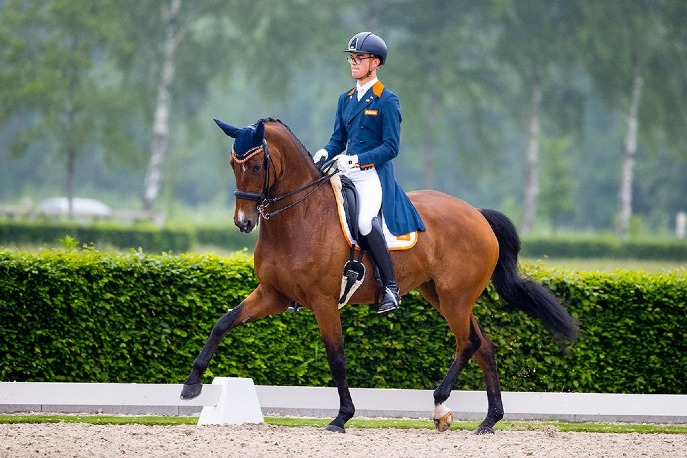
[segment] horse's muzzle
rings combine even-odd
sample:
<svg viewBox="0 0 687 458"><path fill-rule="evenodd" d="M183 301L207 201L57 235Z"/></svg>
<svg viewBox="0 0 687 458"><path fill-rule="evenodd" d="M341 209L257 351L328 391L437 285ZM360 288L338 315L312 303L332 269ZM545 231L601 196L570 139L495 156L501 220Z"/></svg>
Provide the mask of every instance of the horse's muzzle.
<svg viewBox="0 0 687 458"><path fill-rule="evenodd" d="M251 209L245 210L244 208L239 206L236 210L234 214L234 223L239 229L243 233L249 233L256 227L259 216L258 212Z"/></svg>
<svg viewBox="0 0 687 458"><path fill-rule="evenodd" d="M238 220L240 221L235 221L235 225L239 228L241 232L245 233L249 233L254 229L255 225L255 223L251 220Z"/></svg>

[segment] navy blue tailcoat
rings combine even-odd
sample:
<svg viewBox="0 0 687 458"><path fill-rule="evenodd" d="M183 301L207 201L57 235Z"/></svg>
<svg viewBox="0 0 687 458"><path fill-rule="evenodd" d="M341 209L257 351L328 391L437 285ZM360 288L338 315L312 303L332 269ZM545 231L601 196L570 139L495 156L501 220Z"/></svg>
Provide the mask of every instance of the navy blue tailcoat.
<svg viewBox="0 0 687 458"><path fill-rule="evenodd" d="M391 233L395 235L402 235L418 230L426 230L422 220L412 203L395 178L391 160L397 156L399 151L401 114L398 97L378 80L358 102L355 88L339 95L333 134L325 147L330 158L345 151L349 155L358 155L360 168L374 166L381 181L382 193L382 210L385 221Z"/></svg>

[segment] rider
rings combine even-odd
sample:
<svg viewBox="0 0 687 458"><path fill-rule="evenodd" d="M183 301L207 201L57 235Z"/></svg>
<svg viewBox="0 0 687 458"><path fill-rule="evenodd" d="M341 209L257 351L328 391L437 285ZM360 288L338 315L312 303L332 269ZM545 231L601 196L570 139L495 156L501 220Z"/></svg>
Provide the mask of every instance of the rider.
<svg viewBox="0 0 687 458"><path fill-rule="evenodd" d="M348 61L351 66L351 75L357 82L356 87L343 93L339 96L333 133L328 143L314 155L313 160L317 162L338 156L337 168L354 183L360 198L358 225L361 237L361 246L367 250L380 271L384 288L378 314L386 314L399 308L400 302L399 288L396 282L390 255L380 220L376 217L381 211L384 221L392 234L401 235L425 229L423 222L409 199L396 180L391 161L399 153L401 113L399 99L377 79L377 70L386 62L387 46L380 37L370 32L361 32L351 38L344 52L349 53Z"/></svg>

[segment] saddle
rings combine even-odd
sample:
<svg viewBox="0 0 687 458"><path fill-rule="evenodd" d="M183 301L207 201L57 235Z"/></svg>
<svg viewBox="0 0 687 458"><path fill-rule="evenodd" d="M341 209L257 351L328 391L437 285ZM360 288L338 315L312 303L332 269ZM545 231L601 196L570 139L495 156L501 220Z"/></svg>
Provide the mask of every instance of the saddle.
<svg viewBox="0 0 687 458"><path fill-rule="evenodd" d="M338 308L340 309L347 304L349 300L365 279L366 269L362 261L365 251L360 245L360 236L357 222L359 213L359 198L355 186L346 176L332 173L330 182L337 204L337 209L342 229L343 235L350 247L349 260L344 264ZM384 230L389 250L404 250L411 249L416 243L418 238L417 231L401 236L395 236L390 233L383 222L381 215L379 215L380 222ZM378 306L379 294L383 287L382 281L377 266L372 262L376 283L375 306ZM286 309L291 312L297 311L301 306L295 301ZM319 168L323 170L331 164L331 160Z"/></svg>
<svg viewBox="0 0 687 458"><path fill-rule="evenodd" d="M349 259L344 266L341 287L341 295L339 299L339 309L346 305L354 293L362 284L365 277L366 269L362 261L364 254L364 250L360 249L356 250L357 246L355 242L351 242ZM344 175L340 176L342 201L347 224L353 240L359 243L360 237L358 226L359 205L358 196L355 186L349 178ZM373 262L374 273L377 280L377 289L381 288L381 279L376 267ZM359 252L356 259L356 251Z"/></svg>

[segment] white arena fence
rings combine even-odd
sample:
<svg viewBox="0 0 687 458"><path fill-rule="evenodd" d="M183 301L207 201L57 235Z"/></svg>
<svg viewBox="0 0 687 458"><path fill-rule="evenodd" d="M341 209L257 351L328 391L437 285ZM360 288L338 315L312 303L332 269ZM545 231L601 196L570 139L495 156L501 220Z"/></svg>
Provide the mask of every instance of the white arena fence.
<svg viewBox="0 0 687 458"><path fill-rule="evenodd" d="M200 413L198 424L228 424L261 423L266 415L302 416L320 418L333 418L338 411L339 399L335 387L255 386L252 379L216 377L211 385L205 385L201 395L194 400L186 401L179 399L182 384L75 383L17 382L0 382L0 412L55 412L175 415L190 415ZM506 420L545 420L650 423L687 423L687 395L640 394L554 393L502 392ZM415 418L429 418L433 407L432 390L351 388L351 392L356 408L356 417ZM456 420L482 420L487 413L487 399L484 391L452 391L447 404L453 411Z"/></svg>

